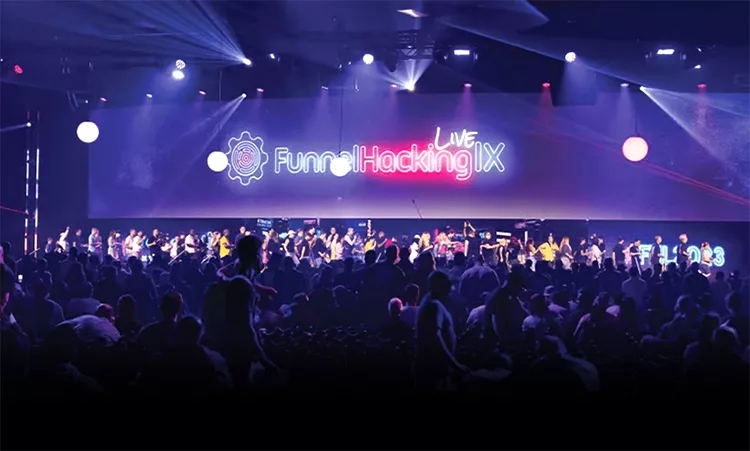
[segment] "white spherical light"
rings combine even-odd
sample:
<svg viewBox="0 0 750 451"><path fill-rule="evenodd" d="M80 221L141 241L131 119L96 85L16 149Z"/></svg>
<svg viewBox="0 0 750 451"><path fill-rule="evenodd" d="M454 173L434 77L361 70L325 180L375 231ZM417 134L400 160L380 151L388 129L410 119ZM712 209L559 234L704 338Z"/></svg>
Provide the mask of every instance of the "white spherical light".
<svg viewBox="0 0 750 451"><path fill-rule="evenodd" d="M207 159L207 164L209 169L215 172L220 172L224 171L227 167L229 163L227 155L223 152L219 151L215 151L210 153Z"/></svg>
<svg viewBox="0 0 750 451"><path fill-rule="evenodd" d="M642 137L634 136L625 140L622 147L622 152L626 159L632 162L640 162L648 155L648 144Z"/></svg>
<svg viewBox="0 0 750 451"><path fill-rule="evenodd" d="M77 128L77 137L83 142L89 144L95 142L99 135L99 130L96 124L92 122L88 121L83 121Z"/></svg>
<svg viewBox="0 0 750 451"><path fill-rule="evenodd" d="M330 170L333 175L338 177L342 177L348 174L352 170L351 165L348 160L344 157L337 157L331 160L330 166Z"/></svg>

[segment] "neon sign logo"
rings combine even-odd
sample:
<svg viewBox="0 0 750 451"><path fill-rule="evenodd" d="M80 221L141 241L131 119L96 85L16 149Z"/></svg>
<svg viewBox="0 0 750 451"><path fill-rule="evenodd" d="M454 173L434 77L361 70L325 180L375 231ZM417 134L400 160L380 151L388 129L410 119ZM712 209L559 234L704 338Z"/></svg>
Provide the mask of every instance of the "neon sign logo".
<svg viewBox="0 0 750 451"><path fill-rule="evenodd" d="M228 143L229 149L227 153L227 158L229 163L228 177L232 180L238 180L241 184L245 186L249 185L251 181L261 179L263 175L263 168L269 159L268 155L263 149L263 140L259 137L253 137L248 131L243 131L238 138L231 138Z"/></svg>
<svg viewBox="0 0 750 451"><path fill-rule="evenodd" d="M411 144L408 149L386 149L379 146L353 145L352 150L335 153L330 151L318 152L291 152L288 147L276 147L273 155L274 159L273 166L275 174L290 173L288 174L315 174L332 173L337 176L369 173L399 174L420 173L449 173L459 181L468 181L477 173L505 172L505 166L500 157L507 146L502 142L493 144L477 141L478 132L465 130L441 135L441 129L437 127L433 142L427 145L427 149L421 149L418 144ZM263 167L268 160L268 155L262 150L263 142L261 138L253 138L249 132L244 131L239 138L230 138L228 158L230 164L229 177L247 186L253 180L260 180L263 174ZM340 162L345 159L345 169L333 171L332 165Z"/></svg>
<svg viewBox="0 0 750 451"><path fill-rule="evenodd" d="M719 246L714 246L712 249L712 254L714 259L711 266L718 267L722 267L726 264L725 257L725 251L723 247ZM669 248L665 245L661 245L659 254L666 256L660 259L660 263L663 265L676 261L677 246L672 247L672 253L675 255L671 258L668 258L668 252ZM700 249L696 246L689 246L687 251L691 262L700 262L702 261ZM644 265L648 264L650 251L653 245L647 244L643 244L639 246L641 253L641 263Z"/></svg>

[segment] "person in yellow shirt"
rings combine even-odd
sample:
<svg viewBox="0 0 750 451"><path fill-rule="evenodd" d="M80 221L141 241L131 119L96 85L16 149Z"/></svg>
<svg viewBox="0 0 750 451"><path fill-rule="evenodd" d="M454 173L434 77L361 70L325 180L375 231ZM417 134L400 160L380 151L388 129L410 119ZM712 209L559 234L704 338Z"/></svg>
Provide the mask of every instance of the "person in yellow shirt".
<svg viewBox="0 0 750 451"><path fill-rule="evenodd" d="M554 261L559 251L559 248L552 235L550 235L545 243L541 244L537 249L543 260L550 262Z"/></svg>
<svg viewBox="0 0 750 451"><path fill-rule="evenodd" d="M222 259L230 255L231 253L231 247L229 239L230 230L225 229L222 236L219 241L219 257Z"/></svg>

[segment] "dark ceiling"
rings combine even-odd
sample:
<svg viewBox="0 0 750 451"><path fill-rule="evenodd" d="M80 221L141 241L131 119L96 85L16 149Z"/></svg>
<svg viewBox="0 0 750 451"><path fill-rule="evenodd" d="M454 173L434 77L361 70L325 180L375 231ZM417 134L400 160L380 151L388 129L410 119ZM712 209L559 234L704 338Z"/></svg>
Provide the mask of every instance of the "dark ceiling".
<svg viewBox="0 0 750 451"><path fill-rule="evenodd" d="M237 44L249 56L274 52L311 77L330 77L335 70L343 47L356 56L394 46L398 33L416 29L424 39L438 43L476 46L481 57L473 72L465 74L499 89L537 90L539 81L548 78L566 49L574 49L607 69L607 75L637 83L656 82L635 68L634 60L641 64L645 50L662 43L710 48L722 67L721 77L729 85L729 79L740 73L747 77L750 2L734 1L729 2L675 1L668 2L586 1L432 1L412 2L390 1L294 1L219 1L198 3L191 1L15 1L0 2L0 49L5 61L17 61L41 70L59 72L61 61L90 78L94 66L99 77L117 78L111 72L134 66L157 66L170 56L169 45L188 29L200 34L208 24L231 31ZM396 11L410 6L428 16L418 21ZM213 71L218 61L208 58L202 61L190 61ZM504 79L510 61L513 65L517 80ZM205 11L203 16L184 17L184 11ZM60 88L51 81L34 81L45 87ZM276 79L280 73L275 69L265 78ZM79 90L84 83L73 83Z"/></svg>

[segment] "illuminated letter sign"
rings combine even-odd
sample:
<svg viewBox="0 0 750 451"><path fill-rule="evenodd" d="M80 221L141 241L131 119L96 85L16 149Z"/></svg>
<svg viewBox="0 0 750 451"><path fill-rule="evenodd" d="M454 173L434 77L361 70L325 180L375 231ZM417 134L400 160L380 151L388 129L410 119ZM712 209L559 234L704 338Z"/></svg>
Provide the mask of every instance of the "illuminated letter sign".
<svg viewBox="0 0 750 451"><path fill-rule="evenodd" d="M723 267L726 262L725 259L725 249L721 246L713 246L712 251L714 259L711 266L718 267ZM676 262L677 246L672 247L672 252L673 256L669 259L668 252L668 246L664 245L660 245L660 254L666 256L660 260L660 264L665 265L669 263ZM644 265L650 265L649 256L652 245L648 244L643 244L639 246L641 253L641 263ZM688 252L691 262L702 262L700 249L696 246L688 246Z"/></svg>
<svg viewBox="0 0 750 451"><path fill-rule="evenodd" d="M464 129L459 132L444 132L438 126L432 143L427 144L426 149L422 148L417 144L412 144L407 148L382 148L377 145L353 145L350 151L342 151L338 155L331 151L319 152L293 152L287 147L276 147L272 154L273 162L273 169L276 174L306 174L310 173L319 174L330 172L330 164L337 157L346 159L351 167L350 173L358 174L375 173L391 174L438 173L450 174L458 181L468 181L477 173L505 172L505 167L500 157L507 146L503 143L491 143L477 141L478 132ZM227 153L229 164L228 173L231 180L239 180L243 185L262 178L264 165L269 161L269 155L262 150L263 140L259 137L253 138L249 132L243 131L239 138L229 139L229 149Z"/></svg>

